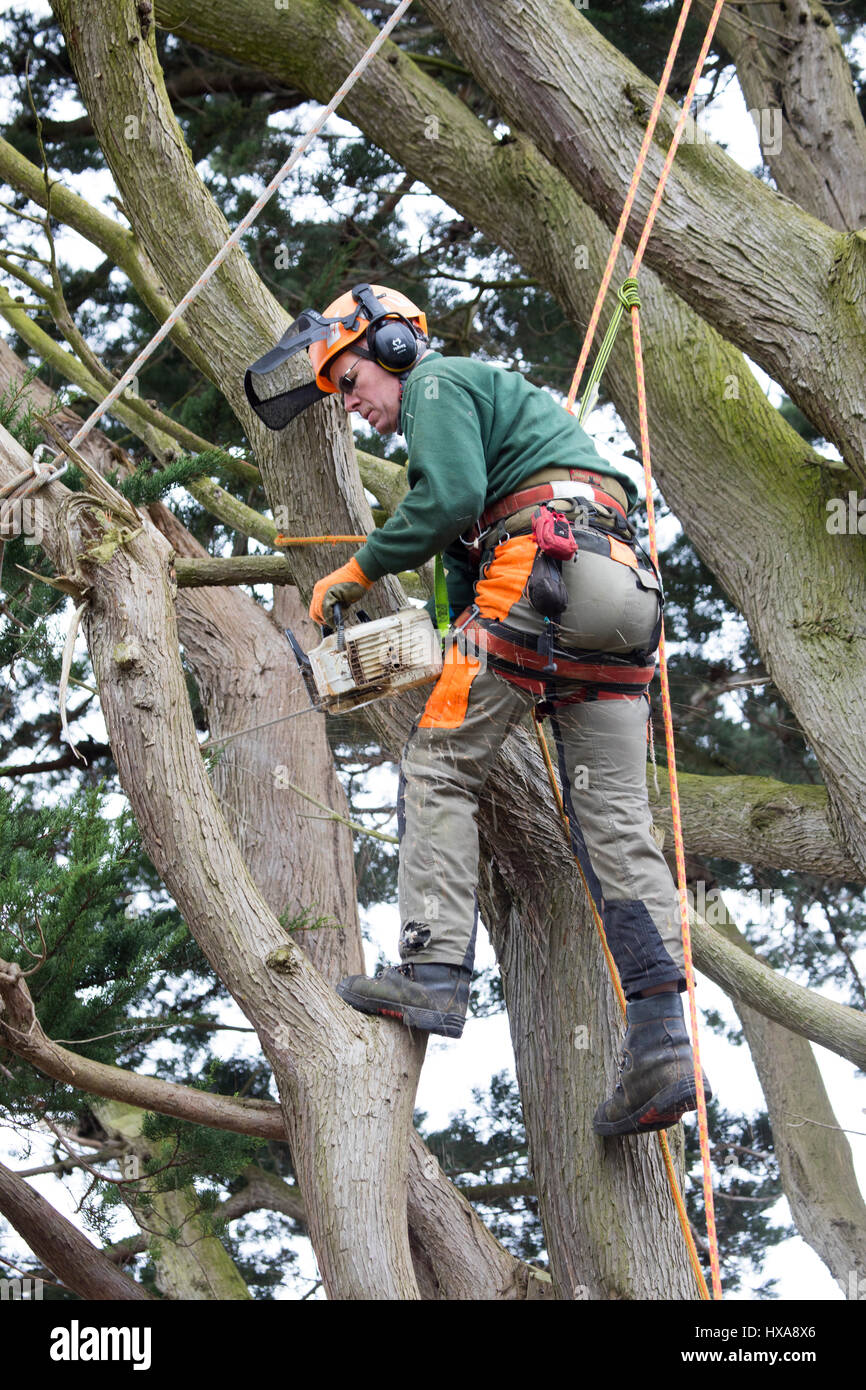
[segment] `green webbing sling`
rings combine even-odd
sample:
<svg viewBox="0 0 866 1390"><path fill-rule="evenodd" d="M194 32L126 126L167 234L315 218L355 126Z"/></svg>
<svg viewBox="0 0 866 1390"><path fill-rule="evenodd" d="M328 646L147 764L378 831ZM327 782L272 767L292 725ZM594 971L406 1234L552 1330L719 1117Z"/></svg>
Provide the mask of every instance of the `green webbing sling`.
<svg viewBox="0 0 866 1390"><path fill-rule="evenodd" d="M618 301L603 341L592 368L578 413L578 422L582 424L584 419L592 410L597 400L599 383L605 367L613 349L623 312L635 306L640 307L637 278L629 277L623 283L618 292Z"/></svg>
<svg viewBox="0 0 866 1390"><path fill-rule="evenodd" d="M437 629L443 639L450 626L450 609L443 563L441 554L436 556L434 566L434 597Z"/></svg>

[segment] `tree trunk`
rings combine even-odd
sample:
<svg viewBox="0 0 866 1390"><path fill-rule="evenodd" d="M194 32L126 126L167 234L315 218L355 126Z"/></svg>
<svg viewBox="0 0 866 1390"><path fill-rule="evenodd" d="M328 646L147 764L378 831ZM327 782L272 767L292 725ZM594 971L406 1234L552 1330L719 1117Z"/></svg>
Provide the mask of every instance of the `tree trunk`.
<svg viewBox="0 0 866 1390"><path fill-rule="evenodd" d="M213 772L214 788L250 874L274 914L288 913L293 937L332 985L348 973L363 971L363 957L355 891L352 833L345 824L312 816L310 803L285 786L288 779L346 818L348 811L345 795L337 779L325 732L325 716L314 713L286 721L285 714L306 708L310 701L282 628L292 626L304 646L315 645L314 629L293 588L275 588L274 612L270 615L247 595L231 588L183 590L177 594L178 625L185 656L194 673L208 720L209 740L218 743L220 736L257 725L269 725L226 743ZM206 552L161 504L150 513L178 555L204 557ZM319 919L322 926L302 931L301 923Z"/></svg>
<svg viewBox="0 0 866 1390"><path fill-rule="evenodd" d="M201 1217L199 1200L191 1184L176 1189L160 1190L158 1177L142 1176L141 1181L125 1183L119 1190L124 1201L147 1237L149 1250L156 1269L156 1285L165 1298L185 1301L250 1299L250 1293L243 1278L219 1239L209 1232ZM161 1165L170 1161L174 1147L167 1139L155 1145L142 1136L144 1111L112 1101L102 1101L93 1109L105 1133L126 1141L131 1159L141 1165L153 1158ZM123 1166L124 1178L138 1176L128 1172L129 1164Z"/></svg>

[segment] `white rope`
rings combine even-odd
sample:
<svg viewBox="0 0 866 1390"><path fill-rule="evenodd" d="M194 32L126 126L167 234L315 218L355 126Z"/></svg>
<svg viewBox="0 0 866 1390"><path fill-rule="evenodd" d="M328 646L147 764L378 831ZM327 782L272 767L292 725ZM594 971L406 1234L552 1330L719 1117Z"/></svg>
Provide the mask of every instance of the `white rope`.
<svg viewBox="0 0 866 1390"><path fill-rule="evenodd" d="M203 273L171 313L107 396L99 404L70 442L70 447L77 448L111 406L133 380L140 369L182 316L257 217L259 213L294 167L370 62L413 0L401 0L395 11L325 109L297 144L288 159ZM69 467L67 461L53 477L57 477ZM53 462L58 463L64 455L58 454Z"/></svg>

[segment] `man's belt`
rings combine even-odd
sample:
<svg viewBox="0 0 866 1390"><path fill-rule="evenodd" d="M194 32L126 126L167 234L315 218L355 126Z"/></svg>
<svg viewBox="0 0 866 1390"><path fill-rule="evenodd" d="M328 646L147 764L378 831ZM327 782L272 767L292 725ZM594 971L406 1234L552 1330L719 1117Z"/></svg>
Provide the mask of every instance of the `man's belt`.
<svg viewBox="0 0 866 1390"><path fill-rule="evenodd" d="M563 470L571 476L566 479L540 483L502 498L491 504L481 515L476 523L461 538L465 546L478 553L483 537L495 523L528 508L550 500L563 499L582 499L590 503L613 511L627 522L626 510L618 501L591 481L593 476L580 469Z"/></svg>

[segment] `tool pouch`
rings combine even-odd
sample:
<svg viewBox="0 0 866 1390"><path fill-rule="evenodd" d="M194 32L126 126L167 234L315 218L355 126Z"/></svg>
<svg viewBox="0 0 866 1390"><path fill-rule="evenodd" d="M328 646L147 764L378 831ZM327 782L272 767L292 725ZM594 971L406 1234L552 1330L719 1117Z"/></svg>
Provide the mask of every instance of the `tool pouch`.
<svg viewBox="0 0 866 1390"><path fill-rule="evenodd" d="M571 558L578 551L578 545L567 517L561 512L545 504L535 510L532 517L532 534L540 550L553 559L560 560Z"/></svg>
<svg viewBox="0 0 866 1390"><path fill-rule="evenodd" d="M558 621L567 604L568 596L561 569L562 561L570 558L576 553L578 546L567 518L557 511L545 505L535 510L532 519L532 533L538 548L527 585L527 596L532 607L547 619Z"/></svg>

